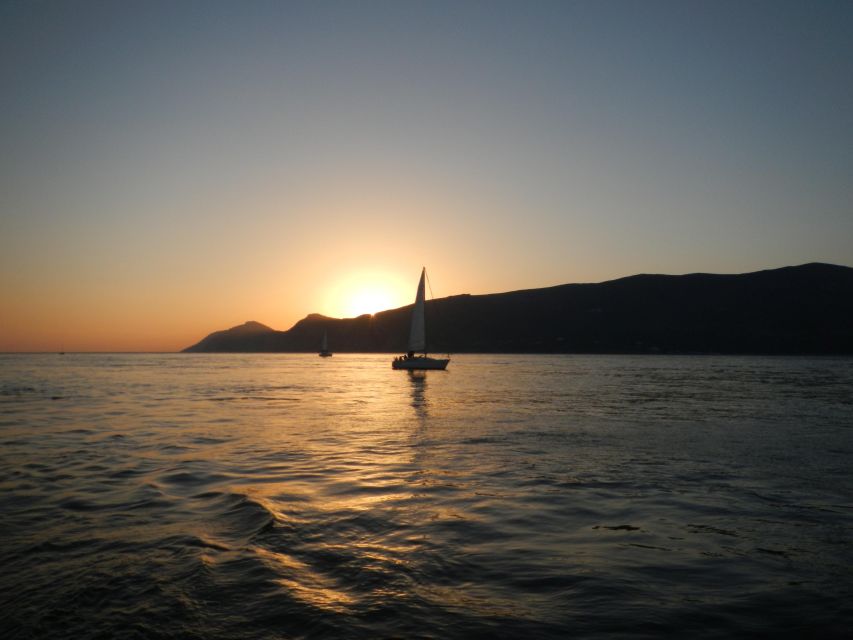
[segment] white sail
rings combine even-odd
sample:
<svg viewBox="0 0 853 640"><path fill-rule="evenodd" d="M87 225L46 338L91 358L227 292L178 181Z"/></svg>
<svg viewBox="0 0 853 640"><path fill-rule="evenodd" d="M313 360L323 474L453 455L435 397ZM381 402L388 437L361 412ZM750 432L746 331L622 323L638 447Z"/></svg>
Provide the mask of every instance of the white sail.
<svg viewBox="0 0 853 640"><path fill-rule="evenodd" d="M413 352L425 353L426 349L425 330L425 315L424 311L425 293L425 268L423 268L417 291L416 299L413 309L408 347L408 351Z"/></svg>
<svg viewBox="0 0 853 640"><path fill-rule="evenodd" d="M401 370L445 370L450 360L449 358L434 358L426 356L425 321L425 267L422 271L417 291L415 303L413 307L408 348L409 353L395 358L391 363L393 369Z"/></svg>

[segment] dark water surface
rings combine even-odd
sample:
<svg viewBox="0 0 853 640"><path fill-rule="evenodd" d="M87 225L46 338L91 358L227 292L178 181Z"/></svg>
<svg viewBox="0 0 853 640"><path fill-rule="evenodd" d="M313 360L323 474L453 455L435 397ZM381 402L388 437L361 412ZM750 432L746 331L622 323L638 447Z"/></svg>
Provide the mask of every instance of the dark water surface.
<svg viewBox="0 0 853 640"><path fill-rule="evenodd" d="M0 355L0 636L7 638L374 638L848 637L853 625L853 359L731 357L457 356L446 371L419 376L390 369L390 356L354 355L76 355Z"/></svg>

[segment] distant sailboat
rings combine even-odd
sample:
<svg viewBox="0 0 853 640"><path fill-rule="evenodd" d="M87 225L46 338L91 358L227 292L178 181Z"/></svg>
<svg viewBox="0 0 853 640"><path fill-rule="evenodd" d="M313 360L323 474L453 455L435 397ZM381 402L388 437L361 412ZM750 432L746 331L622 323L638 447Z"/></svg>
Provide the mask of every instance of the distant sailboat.
<svg viewBox="0 0 853 640"><path fill-rule="evenodd" d="M322 338L321 349L318 356L322 357L331 357L333 354L328 350L328 346L327 331L324 330L323 339Z"/></svg>
<svg viewBox="0 0 853 640"><path fill-rule="evenodd" d="M425 268L423 268L418 287L415 302L412 313L408 351L406 355L395 358L392 362L392 368L408 370L445 370L450 358L443 359L427 357L426 348L425 313Z"/></svg>

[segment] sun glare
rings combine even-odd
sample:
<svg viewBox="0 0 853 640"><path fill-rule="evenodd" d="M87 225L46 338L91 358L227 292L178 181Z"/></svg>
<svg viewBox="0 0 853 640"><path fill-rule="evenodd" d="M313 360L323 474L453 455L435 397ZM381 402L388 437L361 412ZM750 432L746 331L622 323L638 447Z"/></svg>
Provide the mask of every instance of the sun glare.
<svg viewBox="0 0 853 640"><path fill-rule="evenodd" d="M365 314L372 314L385 310L402 306L409 304L414 296L414 289L411 285L407 289L401 280L383 273L370 272L368 273L348 274L338 281L337 285L330 290L326 306L336 317L355 317Z"/></svg>
<svg viewBox="0 0 853 640"><path fill-rule="evenodd" d="M366 287L352 292L345 304L345 315L349 317L355 317L366 313L371 314L393 307L392 295L387 291L376 288Z"/></svg>

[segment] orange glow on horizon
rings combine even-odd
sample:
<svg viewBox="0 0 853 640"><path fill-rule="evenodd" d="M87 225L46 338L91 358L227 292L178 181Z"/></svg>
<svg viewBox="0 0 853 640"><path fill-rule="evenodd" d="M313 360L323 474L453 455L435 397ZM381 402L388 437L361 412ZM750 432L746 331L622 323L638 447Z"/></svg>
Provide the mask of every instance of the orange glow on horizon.
<svg viewBox="0 0 853 640"><path fill-rule="evenodd" d="M347 274L328 290L325 305L328 314L337 317L355 317L365 314L371 314L409 304L414 298L414 284L407 288L398 276L376 271L363 272Z"/></svg>
<svg viewBox="0 0 853 640"><path fill-rule="evenodd" d="M354 317L367 313L372 314L389 308L393 305L391 292L383 290L366 287L365 288L355 291L349 296L349 300L345 304L345 316Z"/></svg>

